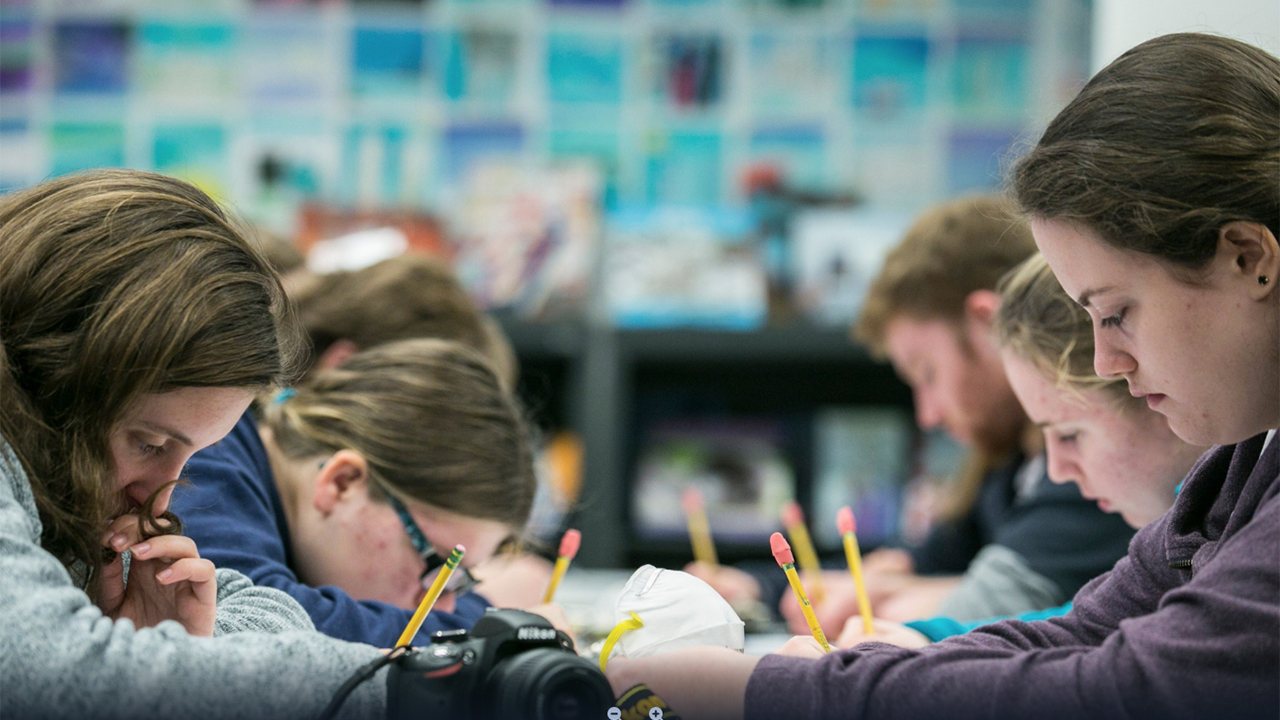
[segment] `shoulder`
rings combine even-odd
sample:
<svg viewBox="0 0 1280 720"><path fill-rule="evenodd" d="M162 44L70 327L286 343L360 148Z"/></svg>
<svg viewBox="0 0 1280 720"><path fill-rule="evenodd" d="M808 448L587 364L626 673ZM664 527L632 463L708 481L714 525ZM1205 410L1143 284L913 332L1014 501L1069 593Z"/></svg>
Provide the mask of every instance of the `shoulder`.
<svg viewBox="0 0 1280 720"><path fill-rule="evenodd" d="M19 517L30 526L30 535L34 542L38 542L43 530L29 480L20 460L4 438L0 435L0 507L13 503L13 521L18 521Z"/></svg>

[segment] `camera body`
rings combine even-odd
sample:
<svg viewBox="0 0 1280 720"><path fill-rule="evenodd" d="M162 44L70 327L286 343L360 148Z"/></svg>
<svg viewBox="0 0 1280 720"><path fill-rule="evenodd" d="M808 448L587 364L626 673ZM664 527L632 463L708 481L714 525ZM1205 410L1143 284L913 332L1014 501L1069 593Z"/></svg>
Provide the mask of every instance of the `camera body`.
<svg viewBox="0 0 1280 720"><path fill-rule="evenodd" d="M601 720L613 704L612 688L598 668L575 653L569 638L554 628L545 618L523 611L490 609L469 632L461 630L435 634L430 645L409 651L392 665L388 676L388 717L394 720L414 718L446 718L450 720Z"/></svg>

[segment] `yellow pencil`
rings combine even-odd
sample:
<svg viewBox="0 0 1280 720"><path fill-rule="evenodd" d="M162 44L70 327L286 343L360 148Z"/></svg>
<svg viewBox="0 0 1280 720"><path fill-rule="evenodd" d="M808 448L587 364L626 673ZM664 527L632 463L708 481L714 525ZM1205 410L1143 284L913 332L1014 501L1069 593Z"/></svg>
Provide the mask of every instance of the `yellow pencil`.
<svg viewBox="0 0 1280 720"><path fill-rule="evenodd" d="M551 603L563 577L580 546L581 532L575 529L568 529L562 538L552 576L543 599L543 604Z"/></svg>
<svg viewBox="0 0 1280 720"><path fill-rule="evenodd" d="M465 553L465 548L461 545L457 545L451 553L412 617L396 644L397 648L409 645L418 632L427 615L442 593L447 582L460 562Z"/></svg>
<svg viewBox="0 0 1280 720"><path fill-rule="evenodd" d="M815 617L811 604L797 573L794 566L794 559L791 548L781 533L774 532L770 538L771 551L775 559L783 570L800 604L807 623L814 637L822 646L826 652L830 652L831 648L820 625Z"/></svg>
<svg viewBox="0 0 1280 720"><path fill-rule="evenodd" d="M696 488L687 488L682 495L682 502L686 515L691 543L695 560L709 565L713 567L718 566L718 560L711 533L702 495Z"/></svg>
<svg viewBox="0 0 1280 720"><path fill-rule="evenodd" d="M856 536L856 526L852 509L848 506L844 506L838 512L837 519L838 529L842 536L847 562L854 581L865 635L874 635L873 615L862 572L860 552Z"/></svg>
<svg viewBox="0 0 1280 720"><path fill-rule="evenodd" d="M782 507L782 521L799 560L799 564L809 584L814 602L821 602L825 594L820 563L805 524L803 512L796 501L791 501Z"/></svg>

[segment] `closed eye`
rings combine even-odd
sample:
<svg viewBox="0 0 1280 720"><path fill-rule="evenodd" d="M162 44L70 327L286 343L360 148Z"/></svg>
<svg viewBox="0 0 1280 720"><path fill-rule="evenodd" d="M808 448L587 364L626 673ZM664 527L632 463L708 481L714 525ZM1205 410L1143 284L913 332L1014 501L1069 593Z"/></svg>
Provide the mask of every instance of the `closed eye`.
<svg viewBox="0 0 1280 720"><path fill-rule="evenodd" d="M1112 315L1101 319L1100 324L1102 328L1114 328L1120 326L1124 318L1125 310L1122 310Z"/></svg>

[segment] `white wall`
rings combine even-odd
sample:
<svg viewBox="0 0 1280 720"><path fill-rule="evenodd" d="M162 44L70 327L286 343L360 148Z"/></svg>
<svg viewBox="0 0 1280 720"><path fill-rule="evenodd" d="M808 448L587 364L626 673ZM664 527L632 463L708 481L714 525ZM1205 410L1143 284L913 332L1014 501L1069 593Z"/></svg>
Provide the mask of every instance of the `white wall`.
<svg viewBox="0 0 1280 720"><path fill-rule="evenodd" d="M1092 67L1094 73L1130 48L1148 39L1172 32L1189 31L1210 32L1235 38L1258 46L1280 57L1280 0L1094 0Z"/></svg>

